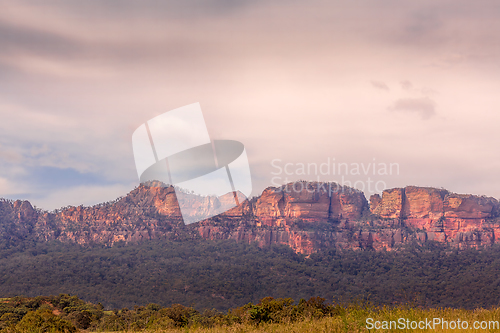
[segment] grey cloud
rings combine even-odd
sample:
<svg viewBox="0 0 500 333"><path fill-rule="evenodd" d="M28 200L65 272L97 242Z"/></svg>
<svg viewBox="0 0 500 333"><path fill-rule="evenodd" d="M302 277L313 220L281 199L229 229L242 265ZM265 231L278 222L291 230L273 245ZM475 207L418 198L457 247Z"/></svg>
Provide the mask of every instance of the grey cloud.
<svg viewBox="0 0 500 333"><path fill-rule="evenodd" d="M133 0L116 0L102 1L92 0L86 1L68 0L54 0L44 2L43 6L50 6L85 15L94 17L110 19L123 18L121 19L143 17L156 18L160 18L164 19L171 18L175 19L182 18L188 19L203 16L212 16L223 15L242 10L250 6L254 6L263 1L247 0L197 0L169 1L147 0L138 2ZM37 2L31 1L26 2L37 5Z"/></svg>
<svg viewBox="0 0 500 333"><path fill-rule="evenodd" d="M31 149L9 148L24 156L30 166L61 166L101 174L108 179L129 182L137 181L129 139L135 125L157 110L161 112L199 100L213 108L213 123L220 123L217 134L224 136L244 122L239 139L248 146L249 158L267 163L283 151L283 158L316 158L322 162L326 151L309 149L321 138L322 142L337 141L323 138L322 130L314 138L308 137L300 149L284 141L282 133L274 130L284 114L274 105L291 100L298 105L319 87L315 83L338 84L336 73L361 80L366 89L378 89L380 97L389 98L389 84L392 93L401 92L386 103L392 111L413 119L434 117L437 109L430 92L419 89L426 82L434 82L436 76L444 79L434 83L436 89L454 92L456 78L463 76L463 85L479 90L489 78L495 79L497 27L492 6L486 8L482 4L468 5L462 0L452 3L379 1L375 3L355 0L351 3L309 3L299 6L276 6L281 0L273 0L266 11L262 2L217 0L157 1L114 0L106 1L30 1L8 2L0 0L8 6L23 3L40 11L39 20L31 21L32 16L23 17L23 10L7 24L0 21L0 46L7 61L0 63L0 102L5 102L2 138L32 143L47 143L55 153L31 156ZM467 83L468 72L457 66L447 73L425 65L447 54L476 52L489 57L475 59L476 69L487 69L486 75ZM52 76L52 68L46 71L31 70L31 57L61 66L61 71L77 67L111 71L109 77ZM33 112L65 116L79 124L70 126L62 121L44 121L28 118L11 121L16 109L10 110L11 104ZM388 111L379 122L374 118L378 133L388 132L397 138L426 122L408 122L403 129L394 127ZM393 147L393 140L382 140L376 155L385 153L404 163L403 149ZM257 121L248 123L253 103L263 105L259 112L273 117L268 125ZM371 78L386 79L393 74L415 80L413 88L407 92L399 81L370 82ZM269 170L257 166L252 169L261 189L270 184ZM309 69L312 80L299 80L301 89L286 91L300 85L274 74L289 73L298 78ZM405 175L395 181L394 186L406 185L422 173L404 168ZM359 145L349 149L355 161L366 154L358 136L349 138ZM328 111L337 99L326 95L316 103ZM288 117L286 128L309 126L313 124ZM414 143L423 149L432 149L434 140L427 138ZM371 114L365 113L360 125L372 127ZM415 167L425 165L427 153L421 153ZM264 137L254 135L255 131L265 127L271 128ZM346 90L359 95L359 89L346 83ZM448 34L454 34L448 43L436 43ZM346 108L362 109L345 98ZM468 107L466 99L449 104ZM58 24L48 21L58 17L65 18ZM330 115L316 110L318 119ZM458 127L450 135L463 136ZM460 158L450 153L443 165L453 158ZM428 13L422 12L421 7L434 8ZM349 122L351 116L346 112L341 115ZM448 94L440 97L446 105ZM466 6L474 8L470 17ZM388 44L397 38L398 46ZM476 135L479 140L493 141ZM19 53L19 64L14 60Z"/></svg>
<svg viewBox="0 0 500 333"><path fill-rule="evenodd" d="M169 33L170 28L167 22L163 21L159 23L158 35L152 40L145 39L141 40L139 33L127 39L112 37L103 40L81 37L74 33L70 25L67 30L59 32L44 30L42 25L38 28L26 26L22 22L15 24L3 21L0 17L0 42L2 55L11 58L6 61L0 58L0 73L1 77L19 75L19 71L10 61L18 56L31 56L68 63L74 60L79 61L99 63L111 62L114 66L118 63L126 64L131 63L140 63L142 68L144 63L170 63L177 60L185 62L187 60L198 61L202 58L207 59L207 51L219 49L211 43L210 38L199 38L198 34L208 33L200 27L191 28L186 20L180 20L187 28L174 34ZM127 15L134 15L128 12L113 23L126 33L128 24ZM84 18L85 24L91 24L91 20L108 20L104 18L93 18L87 22ZM68 11L77 9L78 5L74 5ZM143 34L149 33L144 28ZM82 16L90 19L90 16Z"/></svg>
<svg viewBox="0 0 500 333"><path fill-rule="evenodd" d="M404 99L399 99L391 106L389 108L390 111L409 113L416 113L420 115L424 119L428 119L436 114L435 106L435 102L429 98L402 98Z"/></svg>
<svg viewBox="0 0 500 333"><path fill-rule="evenodd" d="M442 22L438 18L435 13L429 10L424 11L420 11L413 14L409 23L405 28L406 35L415 38L420 38L427 35L434 33L442 26Z"/></svg>
<svg viewBox="0 0 500 333"><path fill-rule="evenodd" d="M395 43L407 47L418 47L416 48L435 47L440 48L453 41L455 37L446 29L450 21L453 17L435 8L422 5L421 7L413 8L413 10L407 11L401 8L399 10L402 20L395 23L393 31L387 31L390 40Z"/></svg>
<svg viewBox="0 0 500 333"><path fill-rule="evenodd" d="M9 53L14 54L21 52L33 53L39 55L48 55L62 57L74 56L80 53L82 50L81 46L73 40L57 34L45 32L20 26L15 26L5 22L0 22L0 43L3 54Z"/></svg>
<svg viewBox="0 0 500 333"><path fill-rule="evenodd" d="M405 80L400 82L401 87L405 90L409 90L413 88L413 86L411 82L407 80Z"/></svg>
<svg viewBox="0 0 500 333"><path fill-rule="evenodd" d="M377 89L388 91L390 90L386 83L380 81L376 81L372 80L373 81L370 81L373 87Z"/></svg>
<svg viewBox="0 0 500 333"><path fill-rule="evenodd" d="M435 47L432 51L436 52L441 49L445 49L451 45L455 46L454 50L461 49L465 43L473 44L479 41L481 48L485 47L489 49L490 40L497 38L498 34L496 27L497 18L500 12L500 8L495 0L479 0L473 3L466 0L459 0L451 2L440 2L423 0L409 5L404 1L395 6L398 15L394 15L392 30L386 32L390 41L406 46L414 46L418 48ZM481 32L474 37L476 31ZM462 48L468 51L470 48ZM483 42L482 38L488 40Z"/></svg>

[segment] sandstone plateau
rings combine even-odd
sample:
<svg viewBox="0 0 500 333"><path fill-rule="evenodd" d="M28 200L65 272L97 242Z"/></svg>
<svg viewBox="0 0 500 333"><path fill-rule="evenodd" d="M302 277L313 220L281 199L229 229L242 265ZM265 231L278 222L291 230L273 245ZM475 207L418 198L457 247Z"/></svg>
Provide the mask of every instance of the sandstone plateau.
<svg viewBox="0 0 500 333"><path fill-rule="evenodd" d="M446 243L459 248L487 246L496 243L500 233L500 204L496 199L483 196L456 194L443 189L411 186L386 190L380 195L371 196L369 203L361 191L331 183L302 182L267 188L260 196L244 201L238 206L218 216L188 226L184 225L173 187L141 185L125 196L114 201L90 207L67 207L51 212L36 209L27 201L0 200L0 241L9 244L15 244L25 240L75 242L81 244L104 244L110 246L118 242L136 242L153 239L229 239L241 242L255 242L264 247L274 244L287 244L297 252L310 254L323 248L393 250L408 242L424 243L431 241Z"/></svg>

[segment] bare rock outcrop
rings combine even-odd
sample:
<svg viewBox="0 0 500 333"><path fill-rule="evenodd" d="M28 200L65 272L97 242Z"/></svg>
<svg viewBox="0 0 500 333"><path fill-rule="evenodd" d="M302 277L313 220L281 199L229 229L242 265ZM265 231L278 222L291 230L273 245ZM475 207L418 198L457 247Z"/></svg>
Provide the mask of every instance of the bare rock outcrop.
<svg viewBox="0 0 500 333"><path fill-rule="evenodd" d="M394 250L410 242L426 243L431 241L445 243L460 248L486 246L500 242L500 204L495 198L452 193L443 189L411 186L386 190L381 195L372 195L369 205L362 192L332 183L308 182L299 182L277 187L268 188L258 197L246 201L238 194L229 193L209 202L193 201L192 208L183 212L189 214L200 214L200 210L222 207L232 207L236 195L239 204L221 214L198 223L185 226L174 189L167 186L141 185L125 196L114 201L90 207L67 207L51 212L34 209L28 201L0 200L0 242L12 244L29 239L40 241L57 240L82 244L101 244L112 245L118 242L136 242L153 239L230 239L240 242L254 242L263 247L279 244L288 245L297 252L309 254L325 248L353 249Z"/></svg>

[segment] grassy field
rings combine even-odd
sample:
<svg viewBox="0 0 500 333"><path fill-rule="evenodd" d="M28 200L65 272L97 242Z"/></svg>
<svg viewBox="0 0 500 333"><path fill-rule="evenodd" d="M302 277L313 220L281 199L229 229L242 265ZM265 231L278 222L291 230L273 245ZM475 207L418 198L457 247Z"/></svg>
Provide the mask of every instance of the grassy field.
<svg viewBox="0 0 500 333"><path fill-rule="evenodd" d="M323 298L312 298L308 301L302 300L296 303L291 299L274 299L270 297L264 298L257 304L250 304L221 313L215 310L206 310L199 312L192 308L177 304L170 307L164 307L154 304L127 309L104 310L101 304L87 303L75 296L63 294L57 296L40 296L35 298L13 297L0 303L0 333L58 333L103 332L182 333L186 332L201 333L239 332L243 333L300 332L391 332L402 331L465 332L472 331L495 332L500 331L500 306L487 309L479 308L474 310L445 308L424 308L408 305L385 307L356 302L346 306L325 303Z"/></svg>
<svg viewBox="0 0 500 333"><path fill-rule="evenodd" d="M208 328L190 327L171 329L146 330L146 332L157 332L174 333L181 332L204 333L220 333L224 332L239 333L304 332L360 332L375 331L394 332L398 331L443 332L459 331L464 332L471 331L480 331L489 332L500 331L500 308L468 310L452 309L422 309L403 307L395 308L351 307L342 315L312 320L305 320L297 322L276 324L268 323L258 325L248 324L234 324L230 326L224 326ZM371 317L373 321L366 321Z"/></svg>

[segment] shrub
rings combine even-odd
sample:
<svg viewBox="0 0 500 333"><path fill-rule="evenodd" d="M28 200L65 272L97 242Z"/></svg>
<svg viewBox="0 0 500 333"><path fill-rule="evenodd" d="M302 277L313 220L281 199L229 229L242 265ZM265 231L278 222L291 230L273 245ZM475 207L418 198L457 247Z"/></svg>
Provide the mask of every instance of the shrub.
<svg viewBox="0 0 500 333"><path fill-rule="evenodd" d="M188 323L191 317L195 315L197 311L190 307L186 307L179 304L174 304L169 308L165 308L160 310L160 314L169 318L173 320L176 326L181 327L187 326Z"/></svg>
<svg viewBox="0 0 500 333"><path fill-rule="evenodd" d="M292 319L294 310L294 305L293 307L294 300L290 298L281 298L275 299L272 297L266 297L261 300L259 304L251 306L249 311L251 320L255 323L268 322L278 322L289 321Z"/></svg>
<svg viewBox="0 0 500 333"><path fill-rule="evenodd" d="M50 310L44 309L33 311L29 311L23 318L16 326L16 328L19 332L26 333L75 333L77 329L69 322L53 314Z"/></svg>

